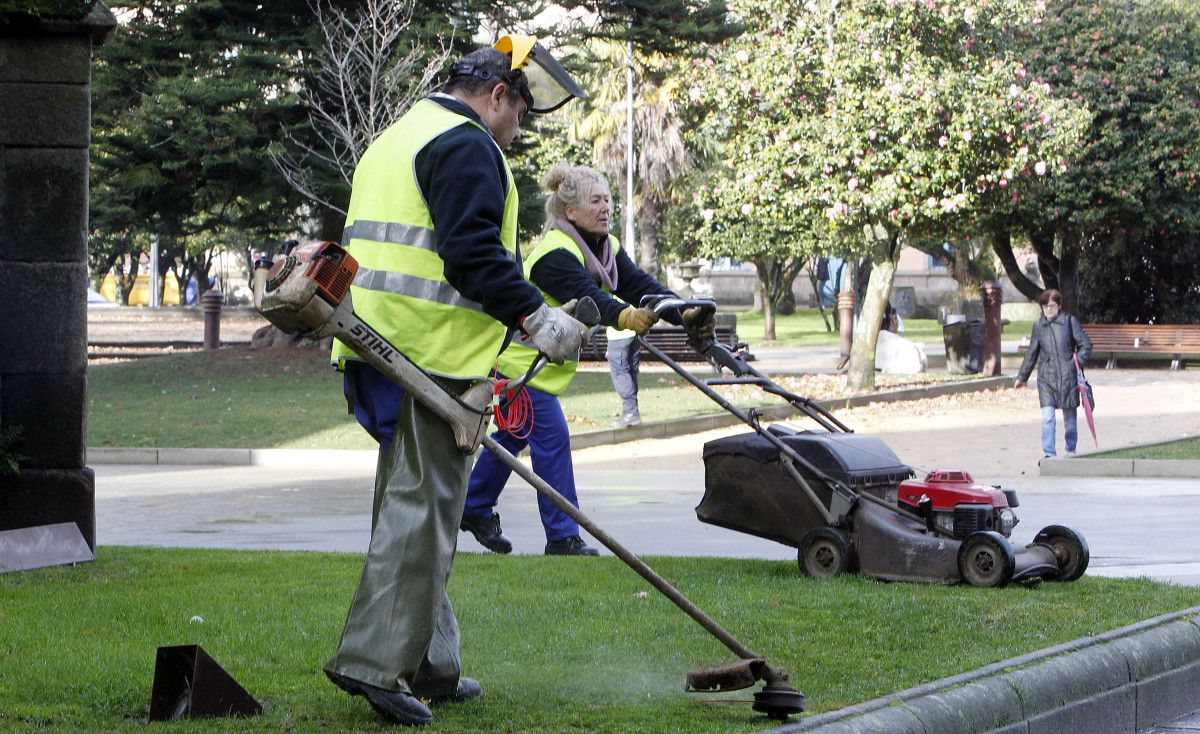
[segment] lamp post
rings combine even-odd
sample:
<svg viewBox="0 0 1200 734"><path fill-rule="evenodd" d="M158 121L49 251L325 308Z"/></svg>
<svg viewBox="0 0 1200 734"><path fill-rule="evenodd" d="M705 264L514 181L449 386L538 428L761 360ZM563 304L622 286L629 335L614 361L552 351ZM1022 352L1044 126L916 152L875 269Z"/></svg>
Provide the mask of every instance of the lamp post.
<svg viewBox="0 0 1200 734"><path fill-rule="evenodd" d="M627 252L637 253L634 240L633 197L634 193L634 171L633 118L633 50L631 41L627 43L626 72L626 159L626 186L624 206L625 221L624 226L624 241ZM640 263L642 257L634 255ZM645 266L645 262L640 265Z"/></svg>

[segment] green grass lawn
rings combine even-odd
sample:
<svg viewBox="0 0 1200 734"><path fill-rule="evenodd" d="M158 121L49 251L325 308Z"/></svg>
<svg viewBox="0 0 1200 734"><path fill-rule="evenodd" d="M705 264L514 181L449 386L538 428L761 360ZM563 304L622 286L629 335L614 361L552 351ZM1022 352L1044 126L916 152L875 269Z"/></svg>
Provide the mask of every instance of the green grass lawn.
<svg viewBox="0 0 1200 734"><path fill-rule="evenodd" d="M764 324L761 311L736 311L738 338L751 344L769 344L773 346L835 346L839 344L839 335L836 331L836 313L831 310L827 311L831 323L835 328L833 332L827 331L819 311L814 308L803 308L788 316L776 316L776 340L769 342L764 341ZM942 325L935 319L905 319L904 330L900 335L912 341L941 344L943 340ZM1030 334L1034 322L1012 322L1004 327L1003 338L1016 339Z"/></svg>
<svg viewBox="0 0 1200 734"><path fill-rule="evenodd" d="M315 350L282 348L253 350L243 346L88 366L88 447L320 448L371 449L374 443L347 412L339 374L330 367L326 355ZM643 420L652 421L721 412L714 402L673 373L643 371L639 396ZM562 399L572 433L608 427L619 411L620 403L606 371L580 371ZM775 377L787 389L804 396L822 399L844 394L844 377L821 375L798 377L782 375ZM742 386L720 389L726 397L742 407L783 402L756 389ZM879 376L880 389L948 380L944 371L912 376ZM695 363L688 368L700 377L712 374L709 366Z"/></svg>
<svg viewBox="0 0 1200 734"><path fill-rule="evenodd" d="M0 731L141 731L149 709L155 650L160 645L200 644L266 707L261 718L156 724L154 731L336 732L388 730L363 700L345 696L326 681L320 670L336 643L362 560L352 554L101 547L94 563L0 575ZM585 559L460 554L450 588L462 629L464 672L484 683L484 699L437 708L434 731L578 732L756 731L770 724L746 705L708 704L681 689L687 669L734 661L731 654L615 558ZM1199 603L1200 590L1145 581L1084 578L1076 583L990 589L876 582L852 576L821 582L801 577L793 563L705 558L652 558L651 564L746 644L788 670L810 713L826 711ZM750 690L715 697L750 699Z"/></svg>
<svg viewBox="0 0 1200 734"><path fill-rule="evenodd" d="M1082 458L1098 458L1107 459L1125 458L1149 460L1200 460L1200 436L1185 439L1142 447L1124 449L1101 453L1089 454Z"/></svg>

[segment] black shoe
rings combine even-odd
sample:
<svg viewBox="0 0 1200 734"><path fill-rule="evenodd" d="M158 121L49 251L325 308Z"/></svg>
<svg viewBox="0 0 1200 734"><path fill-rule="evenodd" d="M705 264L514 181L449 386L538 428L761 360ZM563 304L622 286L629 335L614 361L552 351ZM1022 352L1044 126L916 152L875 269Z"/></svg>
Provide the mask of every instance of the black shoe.
<svg viewBox="0 0 1200 734"><path fill-rule="evenodd" d="M546 543L545 552L546 555L565 555L588 556L598 556L598 550L589 546L582 540L580 536L576 535L560 540Z"/></svg>
<svg viewBox="0 0 1200 734"><path fill-rule="evenodd" d="M429 698L430 702L434 704L451 703L461 703L465 701L483 696L483 690L480 684L477 680L471 678L461 677L457 684L456 689L453 693L431 696Z"/></svg>
<svg viewBox="0 0 1200 734"><path fill-rule="evenodd" d="M498 514L494 513L489 516L464 516L460 523L460 530L471 532L477 541L492 552L506 555L512 551L512 543L502 532Z"/></svg>
<svg viewBox="0 0 1200 734"><path fill-rule="evenodd" d="M363 696L378 713L387 720L409 726L420 726L432 723L433 715L429 708L411 693L402 691L390 691L326 670L327 677L337 686L351 695Z"/></svg>

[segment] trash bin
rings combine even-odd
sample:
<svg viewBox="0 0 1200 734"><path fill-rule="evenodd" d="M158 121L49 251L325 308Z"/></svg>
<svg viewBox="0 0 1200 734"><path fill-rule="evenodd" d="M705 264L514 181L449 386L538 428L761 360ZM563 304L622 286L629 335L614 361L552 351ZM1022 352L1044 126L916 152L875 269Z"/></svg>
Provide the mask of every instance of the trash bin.
<svg viewBox="0 0 1200 734"><path fill-rule="evenodd" d="M979 320L966 321L949 316L943 328L943 333L946 355L946 371L951 374L974 374L982 372L984 348L984 323Z"/></svg>

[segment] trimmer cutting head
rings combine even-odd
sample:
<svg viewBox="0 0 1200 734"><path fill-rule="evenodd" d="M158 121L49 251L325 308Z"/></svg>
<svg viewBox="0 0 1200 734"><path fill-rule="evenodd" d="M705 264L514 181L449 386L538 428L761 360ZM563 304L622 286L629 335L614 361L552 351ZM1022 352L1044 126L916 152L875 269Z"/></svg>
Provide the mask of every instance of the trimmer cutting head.
<svg viewBox="0 0 1200 734"><path fill-rule="evenodd" d="M791 715L803 713L803 694L791 687L786 670L768 665L763 659L747 659L732 664L695 669L688 672L685 687L686 692L722 692L740 690L753 686L759 679L765 682L763 690L755 693L752 707L755 711L766 714L769 718L784 721Z"/></svg>

